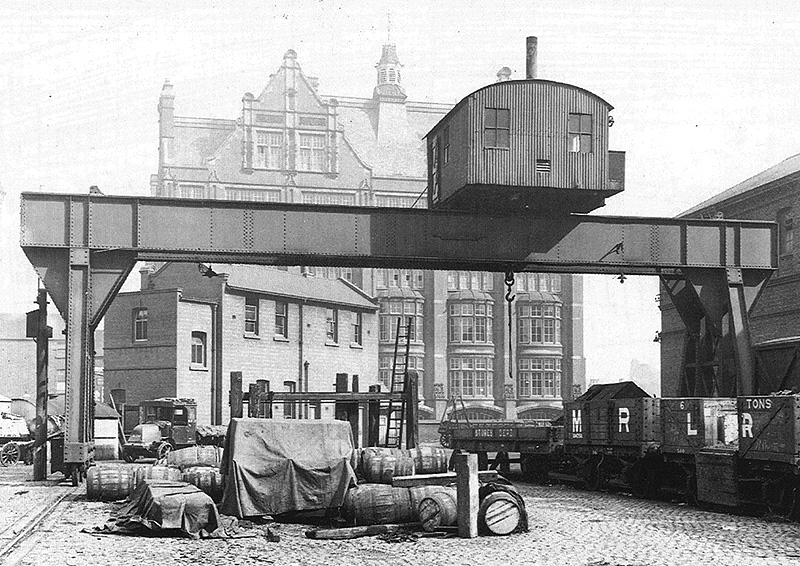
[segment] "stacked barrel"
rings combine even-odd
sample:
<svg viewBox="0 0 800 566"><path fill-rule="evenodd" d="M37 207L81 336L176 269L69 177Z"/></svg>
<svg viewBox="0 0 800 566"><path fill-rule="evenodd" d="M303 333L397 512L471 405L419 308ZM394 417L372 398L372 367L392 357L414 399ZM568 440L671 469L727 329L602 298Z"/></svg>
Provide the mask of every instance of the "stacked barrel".
<svg viewBox="0 0 800 566"><path fill-rule="evenodd" d="M125 499L142 483L148 479L171 481L181 481L195 485L217 502L221 499L223 488L223 478L219 468L223 449L215 446L204 445L174 451L169 454L166 460L166 465L154 464L131 464L105 463L88 468L86 481L88 499L111 501Z"/></svg>

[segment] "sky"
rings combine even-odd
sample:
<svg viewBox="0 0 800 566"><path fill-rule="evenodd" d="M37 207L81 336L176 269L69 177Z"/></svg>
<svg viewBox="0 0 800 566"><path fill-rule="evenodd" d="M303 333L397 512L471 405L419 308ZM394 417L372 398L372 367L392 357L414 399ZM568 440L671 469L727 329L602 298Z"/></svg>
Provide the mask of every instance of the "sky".
<svg viewBox="0 0 800 566"><path fill-rule="evenodd" d="M501 66L511 67L514 79L525 77L525 37L538 36L538 77L583 86L615 106L610 148L626 151L626 188L596 214L671 217L800 151L800 114L795 107L800 97L800 12L793 1L570 1L327 1L87 1L41 0L35 3L8 0L0 4L0 210L0 313L31 311L37 285L35 274L19 248L19 196L22 191L85 193L96 184L108 195L148 195L150 175L157 171L158 128L156 107L161 86L167 78L174 84L176 115L237 118L244 92L260 93L288 49L294 49L305 74L318 77L323 95L370 97L382 44L396 43L409 100L453 103L495 79ZM585 335L588 378L611 382L627 376L632 360L658 367L659 349L653 338L660 326L655 277L630 277L622 284L612 276L585 276Z"/></svg>

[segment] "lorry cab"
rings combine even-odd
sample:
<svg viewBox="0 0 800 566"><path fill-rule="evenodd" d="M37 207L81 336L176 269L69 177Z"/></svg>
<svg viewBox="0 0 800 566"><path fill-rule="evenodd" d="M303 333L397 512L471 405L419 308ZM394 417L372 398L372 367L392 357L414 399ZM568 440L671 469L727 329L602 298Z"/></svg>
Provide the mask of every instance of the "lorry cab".
<svg viewBox="0 0 800 566"><path fill-rule="evenodd" d="M180 445L194 445L196 441L196 402L192 399L163 398L141 402L139 410L139 423L154 423L158 424L163 439L170 441L174 448Z"/></svg>
<svg viewBox="0 0 800 566"><path fill-rule="evenodd" d="M133 430L123 448L123 456L126 461L133 461L139 457L150 457L163 458L173 449L193 446L197 443L196 430L196 402L192 399L161 398L141 402L139 408L139 423Z"/></svg>

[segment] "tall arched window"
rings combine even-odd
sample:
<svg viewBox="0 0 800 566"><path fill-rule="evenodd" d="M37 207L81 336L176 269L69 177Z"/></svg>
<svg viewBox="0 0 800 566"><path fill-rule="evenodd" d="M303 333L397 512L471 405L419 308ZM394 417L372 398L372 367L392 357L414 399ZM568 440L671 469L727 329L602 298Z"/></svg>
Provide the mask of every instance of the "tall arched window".
<svg viewBox="0 0 800 566"><path fill-rule="evenodd" d="M195 331L191 335L191 364L195 366L206 367L206 333Z"/></svg>
<svg viewBox="0 0 800 566"><path fill-rule="evenodd" d="M137 308L133 310L134 341L145 341L148 337L148 308Z"/></svg>

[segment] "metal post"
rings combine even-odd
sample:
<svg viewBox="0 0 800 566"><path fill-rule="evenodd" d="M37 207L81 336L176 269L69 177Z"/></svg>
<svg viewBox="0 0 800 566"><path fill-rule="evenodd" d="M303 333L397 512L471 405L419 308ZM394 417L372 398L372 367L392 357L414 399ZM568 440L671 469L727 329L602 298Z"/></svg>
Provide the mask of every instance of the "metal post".
<svg viewBox="0 0 800 566"><path fill-rule="evenodd" d="M416 371L407 371L405 378L404 390L406 393L405 407L406 415L406 448L411 449L416 448L419 442L418 431L418 406L419 402L418 395L418 375Z"/></svg>
<svg viewBox="0 0 800 566"><path fill-rule="evenodd" d="M53 329L47 325L47 291L43 288L38 290L37 302L39 306L37 314L36 346L37 354L37 384L36 407L36 430L34 448L33 475L34 482L47 479L47 430L48 412L47 408L48 392L49 339Z"/></svg>

